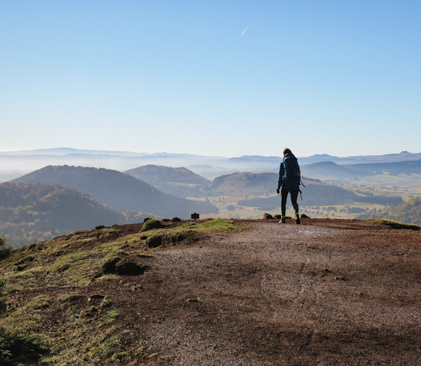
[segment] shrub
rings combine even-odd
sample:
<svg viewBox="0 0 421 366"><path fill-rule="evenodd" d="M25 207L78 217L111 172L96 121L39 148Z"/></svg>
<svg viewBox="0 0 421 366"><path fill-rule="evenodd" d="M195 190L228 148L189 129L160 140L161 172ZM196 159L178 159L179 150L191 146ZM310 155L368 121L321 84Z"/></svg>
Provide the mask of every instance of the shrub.
<svg viewBox="0 0 421 366"><path fill-rule="evenodd" d="M50 352L49 345L39 336L30 335L20 332L13 333L0 326L0 365L5 366L15 366L25 364L34 364L44 355L48 354Z"/></svg>
<svg viewBox="0 0 421 366"><path fill-rule="evenodd" d="M0 259L3 259L11 255L12 248L11 246L7 247L5 246L6 242L6 240L4 237L0 237Z"/></svg>
<svg viewBox="0 0 421 366"><path fill-rule="evenodd" d="M144 224L141 230L141 232L142 232L154 229L162 228L162 226L161 222L155 219L148 219Z"/></svg>

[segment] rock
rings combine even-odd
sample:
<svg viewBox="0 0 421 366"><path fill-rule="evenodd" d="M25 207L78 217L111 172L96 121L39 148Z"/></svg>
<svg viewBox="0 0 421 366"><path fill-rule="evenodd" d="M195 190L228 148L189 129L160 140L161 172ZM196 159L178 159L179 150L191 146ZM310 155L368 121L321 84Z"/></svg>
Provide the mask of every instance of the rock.
<svg viewBox="0 0 421 366"><path fill-rule="evenodd" d="M301 214L301 218L311 218L309 216L305 214Z"/></svg>
<svg viewBox="0 0 421 366"><path fill-rule="evenodd" d="M174 217L170 220L173 222L177 222L181 221L181 219L177 217Z"/></svg>
<svg viewBox="0 0 421 366"><path fill-rule="evenodd" d="M264 213L263 218L264 219L273 219L273 216L267 213Z"/></svg>
<svg viewBox="0 0 421 366"><path fill-rule="evenodd" d="M146 266L140 265L139 264L129 260L120 260L116 265L116 271L118 275L128 275L130 276L141 275L150 267Z"/></svg>
<svg viewBox="0 0 421 366"><path fill-rule="evenodd" d="M161 220L163 221L161 222L169 222L172 220L165 218Z"/></svg>
<svg viewBox="0 0 421 366"><path fill-rule="evenodd" d="M345 276L335 276L336 277L333 279L338 280L346 281L346 280Z"/></svg>
<svg viewBox="0 0 421 366"><path fill-rule="evenodd" d="M146 242L147 246L150 248L155 248L161 245L162 245L162 236L158 235L150 237L146 240Z"/></svg>
<svg viewBox="0 0 421 366"><path fill-rule="evenodd" d="M103 225L98 225L100 226L96 226L95 229L98 230L104 229L106 227Z"/></svg>

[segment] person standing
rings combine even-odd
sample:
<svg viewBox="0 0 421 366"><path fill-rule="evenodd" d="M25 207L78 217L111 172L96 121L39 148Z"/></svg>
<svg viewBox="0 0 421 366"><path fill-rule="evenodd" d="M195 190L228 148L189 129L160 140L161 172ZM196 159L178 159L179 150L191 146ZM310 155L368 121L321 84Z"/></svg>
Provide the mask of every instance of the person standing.
<svg viewBox="0 0 421 366"><path fill-rule="evenodd" d="M299 165L297 159L288 147L283 150L283 160L280 164L278 183L277 194L281 193L281 213L282 215L280 223L285 223L286 213L286 205L288 193L290 193L291 199L292 204L295 211L295 220L296 224L300 224L299 207L297 201L298 194L300 191L299 187L301 183L301 175Z"/></svg>

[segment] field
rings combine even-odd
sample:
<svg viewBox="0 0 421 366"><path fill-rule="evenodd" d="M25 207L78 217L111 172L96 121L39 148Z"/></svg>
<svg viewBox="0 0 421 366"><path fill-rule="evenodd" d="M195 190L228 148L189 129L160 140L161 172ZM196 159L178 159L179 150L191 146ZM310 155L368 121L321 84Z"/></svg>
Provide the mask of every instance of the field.
<svg viewBox="0 0 421 366"><path fill-rule="evenodd" d="M262 218L264 213L268 213L272 215L276 215L280 214L280 195L279 198L279 208L276 210L261 210L257 207L240 206L236 204L242 200L249 198L248 196L219 196L206 198L220 210L219 214L204 214L199 217L204 218L224 218L247 219L258 219ZM364 212L383 209L387 207L382 205L376 204L358 203L346 205L314 206L305 206L305 188L302 188L303 194L303 202L299 196L298 201L300 212L314 218L331 218L352 219ZM405 201L416 196L421 196L421 184L414 184L410 186L397 186L389 185L385 186L377 184L371 185L340 185L340 187L353 192L359 195L368 194L375 196L399 196ZM287 206L287 216L294 216L294 210L288 197ZM198 199L190 197L189 199L201 201L205 201L205 198ZM266 198L270 197L270 194L256 197Z"/></svg>

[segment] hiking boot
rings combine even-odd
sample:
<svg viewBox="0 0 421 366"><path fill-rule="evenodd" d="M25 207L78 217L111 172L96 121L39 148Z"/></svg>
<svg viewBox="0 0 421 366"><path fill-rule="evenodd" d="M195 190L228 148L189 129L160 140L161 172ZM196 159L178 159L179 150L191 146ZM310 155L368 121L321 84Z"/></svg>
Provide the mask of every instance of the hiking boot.
<svg viewBox="0 0 421 366"><path fill-rule="evenodd" d="M280 221L279 220L280 225L281 223L284 224L286 222L285 217L282 217Z"/></svg>
<svg viewBox="0 0 421 366"><path fill-rule="evenodd" d="M300 224L301 223L300 220L299 214L296 214L295 224L296 222L296 224Z"/></svg>

